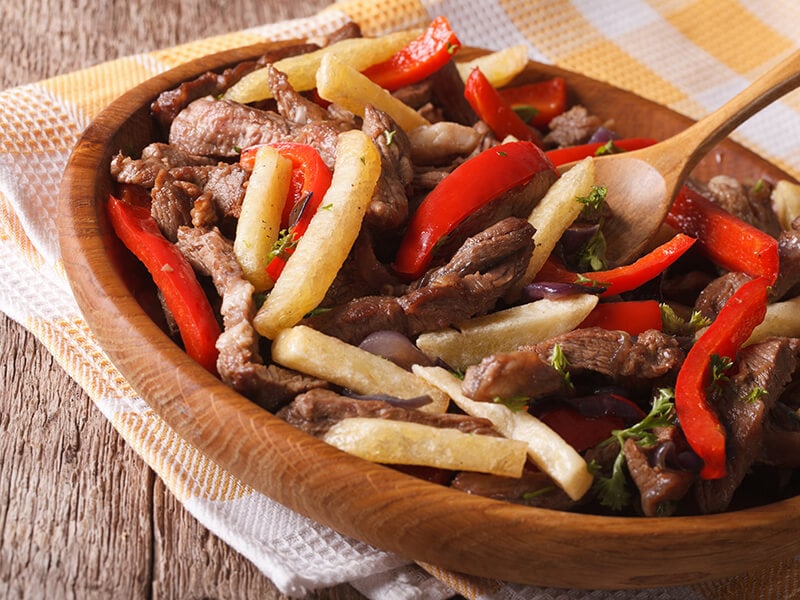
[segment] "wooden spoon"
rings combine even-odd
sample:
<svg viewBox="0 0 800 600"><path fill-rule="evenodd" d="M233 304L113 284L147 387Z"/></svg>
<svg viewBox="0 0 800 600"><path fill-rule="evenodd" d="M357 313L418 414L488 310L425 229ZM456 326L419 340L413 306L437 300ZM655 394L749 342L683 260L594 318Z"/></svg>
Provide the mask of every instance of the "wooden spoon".
<svg viewBox="0 0 800 600"><path fill-rule="evenodd" d="M678 134L645 149L596 158L596 182L608 187L607 202L612 214L603 226L607 244L607 259L610 266L624 264L637 256L658 231L686 177L707 153L744 121L800 84L800 51L796 51L739 94L715 111Z"/></svg>

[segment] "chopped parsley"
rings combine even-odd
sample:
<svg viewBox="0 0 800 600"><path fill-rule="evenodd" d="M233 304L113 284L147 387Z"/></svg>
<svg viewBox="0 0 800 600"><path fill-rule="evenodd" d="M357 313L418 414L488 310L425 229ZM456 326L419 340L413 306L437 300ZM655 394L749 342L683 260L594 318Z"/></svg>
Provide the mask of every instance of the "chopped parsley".
<svg viewBox="0 0 800 600"><path fill-rule="evenodd" d="M280 230L278 238L271 249L268 255L268 262L277 257L287 259L291 252L296 246L299 238L295 237L293 228L289 228Z"/></svg>
<svg viewBox="0 0 800 600"><path fill-rule="evenodd" d="M732 359L726 356L721 356L713 353L710 358L711 379L712 385L718 388L723 382L728 381L726 373L733 365Z"/></svg>
<svg viewBox="0 0 800 600"><path fill-rule="evenodd" d="M386 143L387 146L391 145L397 132L395 131L397 130L384 130L384 136Z"/></svg>
<svg viewBox="0 0 800 600"><path fill-rule="evenodd" d="M614 140L610 140L604 144L597 149L594 154L596 156L601 156L613 154L617 154L625 151L615 144L614 145Z"/></svg>
<svg viewBox="0 0 800 600"><path fill-rule="evenodd" d="M505 398L497 397L493 398L493 403L503 405L513 412L519 412L526 409L530 399L526 396L514 396L516 397Z"/></svg>
<svg viewBox="0 0 800 600"><path fill-rule="evenodd" d="M577 258L577 266L579 271L600 271L605 269L607 265L605 255L607 246L602 230L598 229L587 242L580 251Z"/></svg>
<svg viewBox="0 0 800 600"><path fill-rule="evenodd" d="M569 366L569 362L562 348L559 344L555 344L551 356L550 363L553 368L562 375L565 385L571 389L573 388L573 385L570 374L568 370Z"/></svg>
<svg viewBox="0 0 800 600"><path fill-rule="evenodd" d="M577 201L584 204L585 208L594 211L601 211L605 204L606 197L608 192L608 187L601 185L593 185L590 193L586 196L576 197Z"/></svg>
<svg viewBox="0 0 800 600"><path fill-rule="evenodd" d="M671 306L665 303L660 303L663 331L671 335L692 335L699 330L711 324L711 320L697 311L693 311L688 321L680 317Z"/></svg>
<svg viewBox="0 0 800 600"><path fill-rule="evenodd" d="M673 426L675 421L674 400L673 389L663 388L658 390L649 413L638 423L626 429L612 431L611 437L601 443L601 447L616 441L619 446L619 450L612 467L611 474L608 478L601 474L596 462L589 465L591 471L595 476L594 488L601 504L615 511L619 511L629 504L630 498L624 466L625 462L623 447L626 439L633 439L641 446L646 448L654 446L657 440L652 430L658 427Z"/></svg>
<svg viewBox="0 0 800 600"><path fill-rule="evenodd" d="M765 396L769 393L762 387L755 386L743 399L745 403L754 403L761 400Z"/></svg>

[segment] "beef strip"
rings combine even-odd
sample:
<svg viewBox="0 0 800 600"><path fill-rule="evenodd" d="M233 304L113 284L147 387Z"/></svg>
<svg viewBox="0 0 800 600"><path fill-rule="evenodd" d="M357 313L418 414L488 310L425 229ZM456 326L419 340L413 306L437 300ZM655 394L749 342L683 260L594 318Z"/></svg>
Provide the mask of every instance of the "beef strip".
<svg viewBox="0 0 800 600"><path fill-rule="evenodd" d="M191 224L191 211L193 204L193 199L183 186L179 185L173 176L163 168L156 177L151 194L151 214L158 224L161 231L168 240L175 242L177 238L177 232L179 227Z"/></svg>
<svg viewBox="0 0 800 600"><path fill-rule="evenodd" d="M771 186L763 182L758 188L748 188L733 177L718 174L707 182L707 190L711 200L733 215L767 233L773 237L777 237L781 230L780 223L771 205Z"/></svg>
<svg viewBox="0 0 800 600"><path fill-rule="evenodd" d="M533 400L550 396L567 390L564 376L535 352L527 351L518 351L514 352L500 353L485 357L480 363L467 368L462 385L463 394L476 401L492 402L496 399L510 399L523 397Z"/></svg>
<svg viewBox="0 0 800 600"><path fill-rule="evenodd" d="M304 319L306 324L319 330L353 344L358 344L371 332L383 330L397 331L412 337L426 331L440 329L463 320L489 311L524 272L533 248L533 228L525 219L508 218L490 227L466 241L448 264L429 273L401 297L373 296L359 298L326 312Z"/></svg>
<svg viewBox="0 0 800 600"><path fill-rule="evenodd" d="M711 281L700 293L695 302L694 309L703 316L711 320L715 319L729 299L736 291L742 285L751 279L748 275L740 272L729 272Z"/></svg>
<svg viewBox="0 0 800 600"><path fill-rule="evenodd" d="M313 389L296 397L292 402L277 413L278 417L315 437L322 437L337 423L343 419L356 417L377 418L415 423L442 428L453 428L465 433L495 436L499 436L489 420L468 415L445 413L428 413L420 410L401 407L382 400L364 400L342 396L333 391L324 389Z"/></svg>
<svg viewBox="0 0 800 600"><path fill-rule="evenodd" d="M219 353L217 367L221 380L267 410L274 411L293 399L299 393L328 385L325 381L311 377L274 365L264 365L258 349L258 336L251 325L255 310L253 301L253 287L244 277L240 266L233 253L232 243L221 235L217 229L203 230L197 228L181 227L178 233L177 246L197 271L212 278L214 285L222 299L221 311L224 329L216 344Z"/></svg>
<svg viewBox="0 0 800 600"><path fill-rule="evenodd" d="M500 353L486 357L479 364L468 367L462 387L464 394L476 400L491 401L495 398L543 397L563 389L563 379L556 378L555 371L550 365L554 348L559 345L566 359L568 371L572 374L587 372L598 373L626 385L636 385L642 381L648 383L670 377L676 373L683 361L684 353L675 338L654 330L647 331L635 337L621 331L611 331L600 328L582 328L565 333L540 343L522 348L515 352Z"/></svg>
<svg viewBox="0 0 800 600"><path fill-rule="evenodd" d="M732 375L722 387L723 391L717 404L720 420L728 433L727 446L726 476L720 479L699 481L696 487L697 505L704 514L725 511L750 468L762 453L764 430L764 420L791 379L800 358L800 338L773 338L743 348L736 358ZM747 398L756 387L767 392L757 399Z"/></svg>
<svg viewBox="0 0 800 600"><path fill-rule="evenodd" d="M188 179L178 173L183 169L214 165L216 161L207 157L194 155L164 143L153 143L143 148L140 159L134 159L120 152L112 158L110 168L111 175L120 183L139 185L146 188L152 188L155 184L155 178L162 169L170 170L177 179Z"/></svg>
<svg viewBox="0 0 800 600"><path fill-rule="evenodd" d="M192 102L176 116L171 125L169 135L169 143L187 152L192 152L205 156L232 158L238 156L242 149L256 144L295 140L297 127L292 122L273 112L259 109L222 99L207 96Z"/></svg>
<svg viewBox="0 0 800 600"><path fill-rule="evenodd" d="M545 144L560 147L572 146L586 142L590 136L602 123L598 117L590 114L586 108L580 105L576 105L552 119L549 124L550 131L544 138Z"/></svg>
<svg viewBox="0 0 800 600"><path fill-rule="evenodd" d="M379 261L375 254L373 243L374 236L367 230L362 229L351 251L328 290L320 306L329 307L340 305L361 297L379 295L394 295L393 291L401 284L385 265Z"/></svg>
<svg viewBox="0 0 800 600"><path fill-rule="evenodd" d="M193 101L206 96L218 96L223 93L247 74L265 65L288 57L307 53L317 49L317 44L290 44L283 47L272 49L255 61L244 61L220 73L206 72L193 80L182 84L174 89L161 93L151 106L151 111L165 130L167 129L178 114Z"/></svg>
<svg viewBox="0 0 800 600"><path fill-rule="evenodd" d="M564 491L554 485L552 479L544 473L537 471L525 471L520 478L503 477L489 474L473 472L460 472L453 479L450 485L454 488L470 494L491 498L522 505L557 510L571 510L577 505Z"/></svg>
<svg viewBox="0 0 800 600"><path fill-rule="evenodd" d="M796 296L800 282L800 231L794 229L787 231L782 231L778 238L778 248L780 264L779 276L771 291L770 298L776 300L789 296Z"/></svg>
<svg viewBox="0 0 800 600"><path fill-rule="evenodd" d="M675 448L677 436L677 443L685 447L685 440L677 427L669 427L656 429L657 442L652 448L644 448L632 438L626 439L623 445L623 451L628 469L632 479L639 491L642 513L649 517L674 515L677 502L684 498L692 485L697 479L697 473L675 468L667 463L664 459L659 459L660 449L664 448L664 444L670 444Z"/></svg>
<svg viewBox="0 0 800 600"><path fill-rule="evenodd" d="M764 423L764 443L759 458L759 462L779 468L792 469L800 469L800 415L794 410L782 402L778 402L770 412Z"/></svg>
<svg viewBox="0 0 800 600"><path fill-rule="evenodd" d="M219 215L227 217L238 218L241 212L241 208L245 193L249 174L242 166L237 163L231 164L221 163L207 172L207 180L203 188L203 192L210 195Z"/></svg>
<svg viewBox="0 0 800 600"><path fill-rule="evenodd" d="M327 119L327 114L324 108L296 92L289 82L287 76L272 65L266 65L268 86L276 101L278 111L280 115L289 120L300 125L315 121L322 121Z"/></svg>
<svg viewBox="0 0 800 600"><path fill-rule="evenodd" d="M656 330L648 330L635 337L621 331L612 331L601 328L581 328L554 337L531 347L535 351L545 360L549 360L556 345L560 347L566 359L570 373L589 371L607 376L617 381L632 379L656 380L676 374L683 362L685 355L678 341L673 337Z"/></svg>
<svg viewBox="0 0 800 600"><path fill-rule="evenodd" d="M411 150L410 143L405 133L386 113L368 105L365 109L362 131L370 137L378 149L381 156L381 173L364 218L365 226L380 231L390 231L401 227L408 219L409 207L407 189L413 178L413 168L410 157Z"/></svg>
<svg viewBox="0 0 800 600"><path fill-rule="evenodd" d="M441 108L444 119L464 125L473 126L479 119L464 95L464 83L454 62L452 60L430 77L432 98L435 105Z"/></svg>

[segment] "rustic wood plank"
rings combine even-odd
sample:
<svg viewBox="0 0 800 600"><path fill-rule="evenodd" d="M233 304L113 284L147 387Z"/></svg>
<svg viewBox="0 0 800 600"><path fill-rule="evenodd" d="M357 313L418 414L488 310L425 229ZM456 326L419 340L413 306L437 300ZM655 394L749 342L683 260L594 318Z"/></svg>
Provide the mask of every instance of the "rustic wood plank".
<svg viewBox="0 0 800 600"><path fill-rule="evenodd" d="M0 597L93 598L183 598L192 597L285 599L254 566L213 535L188 514L154 474L128 446L34 336L4 315L0 315L0 488ZM149 50L269 22L309 15L331 3L327 0L286 3L281 0L245 0L233 3L198 0L78 0L66 3L55 0L26 0L4 4L0 32L6 56L0 76L0 88L28 83L127 54ZM311 594L314 599L351 600L363 597L349 586L345 585Z"/></svg>

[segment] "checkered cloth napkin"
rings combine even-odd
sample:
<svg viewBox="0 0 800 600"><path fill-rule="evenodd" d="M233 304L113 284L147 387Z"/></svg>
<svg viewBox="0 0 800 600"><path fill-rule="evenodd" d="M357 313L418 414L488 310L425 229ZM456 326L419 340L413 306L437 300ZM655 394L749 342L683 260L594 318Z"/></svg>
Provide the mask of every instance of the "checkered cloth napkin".
<svg viewBox="0 0 800 600"><path fill-rule="evenodd" d="M516 599L656 599L790 598L800 590L800 563L789 559L768 569L709 584L672 589L611 592L543 589L474 578L414 564L336 533L282 507L226 473L174 433L129 386L97 346L74 301L64 275L57 240L55 214L59 182L71 148L92 118L118 95L153 75L202 55L266 39L286 39L329 33L352 19L369 35L424 25L437 15L446 15L464 44L495 49L518 43L527 44L532 59L555 64L625 88L697 119L715 108L800 45L800 3L793 0L405 0L343 0L311 18L268 25L145 54L132 56L0 93L0 281L0 309L34 333L89 395L107 418L197 519L257 565L286 595L301 596L311 589L349 582L370 598L446 598L458 592L469 598ZM800 178L800 94L792 93L740 127L734 138Z"/></svg>

